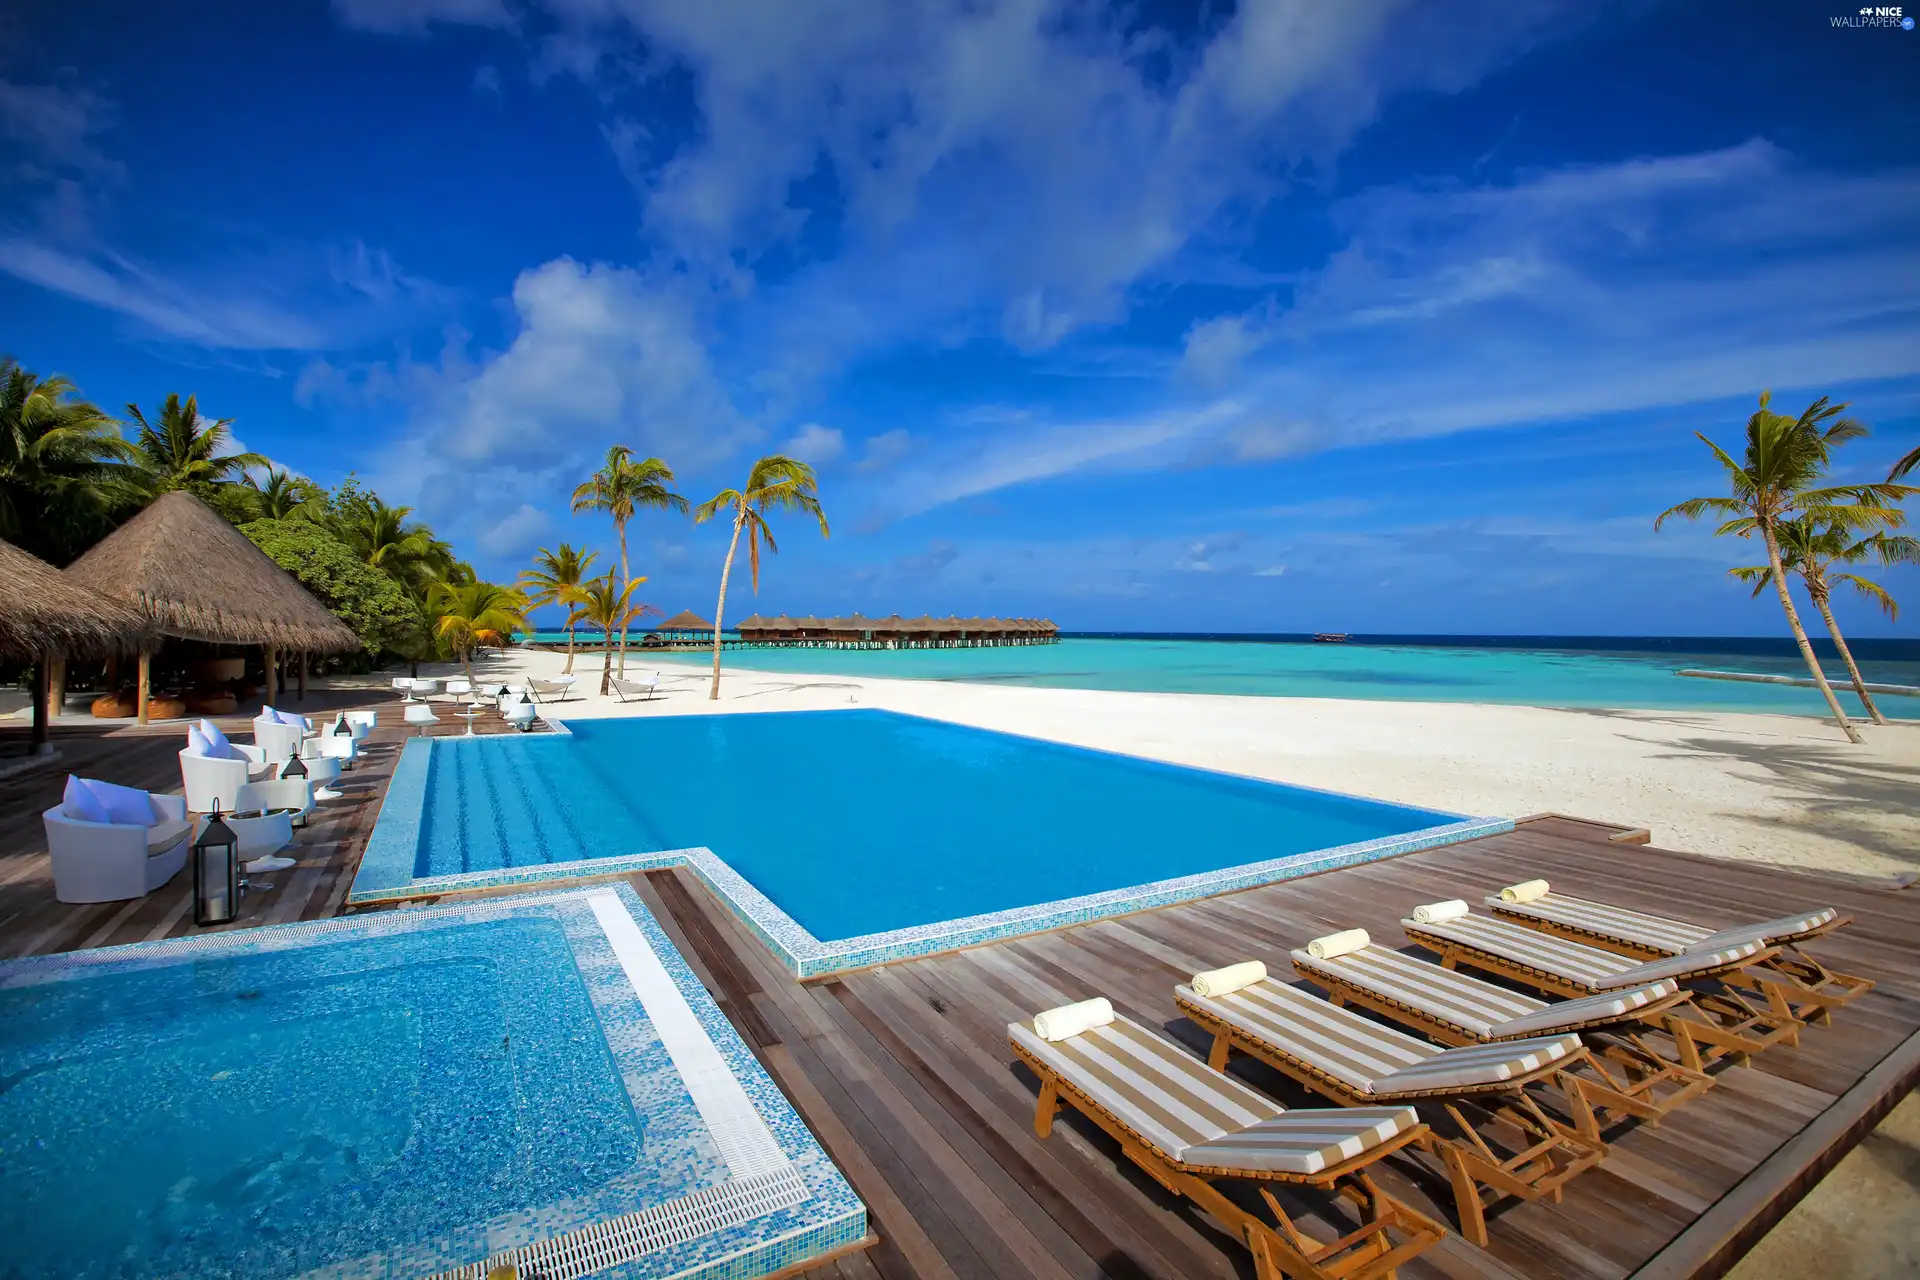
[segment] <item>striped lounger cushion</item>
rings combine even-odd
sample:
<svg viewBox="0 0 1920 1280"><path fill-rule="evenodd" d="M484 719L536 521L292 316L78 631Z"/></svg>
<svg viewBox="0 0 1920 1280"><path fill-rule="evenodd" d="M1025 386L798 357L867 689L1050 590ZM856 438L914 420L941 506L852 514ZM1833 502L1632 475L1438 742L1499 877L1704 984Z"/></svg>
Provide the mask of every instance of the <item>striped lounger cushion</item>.
<svg viewBox="0 0 1920 1280"><path fill-rule="evenodd" d="M1420 1124L1410 1108L1311 1109L1292 1112L1236 1080L1212 1070L1178 1046L1124 1018L1116 1017L1113 1022L1059 1042L1044 1041L1025 1024L1010 1024L1008 1034L1021 1048L1048 1066L1154 1148L1178 1164L1311 1176L1362 1154Z"/></svg>
<svg viewBox="0 0 1920 1280"><path fill-rule="evenodd" d="M1573 985L1594 992L1613 991L1668 979L1680 979L1724 968L1762 951L1762 944L1752 943L1704 954L1692 954L1644 962L1527 928L1514 922L1470 914L1438 924L1423 924L1407 918L1400 923L1410 936L1424 934L1447 939L1553 975Z"/></svg>
<svg viewBox="0 0 1920 1280"><path fill-rule="evenodd" d="M1476 977L1382 947L1371 947L1332 959L1316 959L1304 950L1293 951L1290 956L1301 973L1320 974L1372 992L1481 1040L1501 1040L1527 1035L1556 1034L1616 1021L1676 993L1679 985L1671 980L1555 1003L1518 993Z"/></svg>
<svg viewBox="0 0 1920 1280"><path fill-rule="evenodd" d="M1717 951L1750 943L1767 944L1800 936L1833 922L1838 912L1829 908L1731 928L1716 932L1689 922L1636 911L1586 899L1553 893L1525 903L1508 903L1491 896L1486 903L1508 915L1526 916L1671 955Z"/></svg>
<svg viewBox="0 0 1920 1280"><path fill-rule="evenodd" d="M1488 1089L1580 1052L1578 1038L1565 1036L1445 1049L1393 1029L1292 986L1268 979L1223 996L1201 997L1184 985L1175 988L1180 1000L1242 1030L1279 1051L1322 1072L1356 1092L1386 1099L1433 1092L1471 1092Z"/></svg>

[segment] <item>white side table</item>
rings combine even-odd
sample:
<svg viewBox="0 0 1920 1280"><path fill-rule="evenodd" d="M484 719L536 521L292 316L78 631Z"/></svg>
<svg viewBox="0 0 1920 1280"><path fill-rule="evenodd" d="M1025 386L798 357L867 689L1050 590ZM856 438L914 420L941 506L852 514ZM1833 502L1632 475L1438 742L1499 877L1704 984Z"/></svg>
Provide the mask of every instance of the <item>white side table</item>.
<svg viewBox="0 0 1920 1280"><path fill-rule="evenodd" d="M295 865L295 859L273 856L292 842L292 819L295 811L288 809L274 809L262 813L221 815L238 840L238 853L244 870L251 874L262 874L286 869Z"/></svg>

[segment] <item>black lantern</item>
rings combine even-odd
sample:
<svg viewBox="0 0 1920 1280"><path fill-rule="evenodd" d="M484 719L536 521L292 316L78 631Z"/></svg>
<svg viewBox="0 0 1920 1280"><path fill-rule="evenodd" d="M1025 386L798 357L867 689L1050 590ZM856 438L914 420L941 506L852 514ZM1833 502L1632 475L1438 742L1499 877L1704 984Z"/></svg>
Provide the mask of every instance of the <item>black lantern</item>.
<svg viewBox="0 0 1920 1280"><path fill-rule="evenodd" d="M352 727L342 716L336 722L333 732L335 736L352 736Z"/></svg>
<svg viewBox="0 0 1920 1280"><path fill-rule="evenodd" d="M297 749L290 756L289 761L282 768L279 775L280 779L304 779L309 777L309 771L299 753Z"/></svg>
<svg viewBox="0 0 1920 1280"><path fill-rule="evenodd" d="M192 847L194 867L194 911L196 926L206 926L230 923L236 919L240 890L238 837L222 818L217 799L204 828Z"/></svg>

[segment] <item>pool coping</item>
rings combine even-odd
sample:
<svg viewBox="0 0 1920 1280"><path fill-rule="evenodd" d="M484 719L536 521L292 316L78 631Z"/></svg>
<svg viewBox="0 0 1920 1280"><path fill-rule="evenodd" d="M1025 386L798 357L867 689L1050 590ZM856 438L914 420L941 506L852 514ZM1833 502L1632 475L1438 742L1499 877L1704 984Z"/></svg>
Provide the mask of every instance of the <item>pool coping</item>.
<svg viewBox="0 0 1920 1280"><path fill-rule="evenodd" d="M617 876L678 867L688 867L769 948L796 979L803 981L1185 902L1514 830L1510 818L1474 817L1389 836L1079 896L836 940L821 940L809 932L721 857L704 847L611 856L527 867L412 879L426 803L429 756L434 744L492 742L499 735L410 740L395 769L347 900L349 907L582 878Z"/></svg>
<svg viewBox="0 0 1920 1280"><path fill-rule="evenodd" d="M671 1276L678 1280L729 1280L777 1273L837 1256L869 1238L864 1204L631 885L565 886L548 893L219 932L0 961L0 987L35 981L59 981L93 970L226 954L256 954L307 946L331 937L367 939L536 912L544 906L580 904L591 914L722 1157L729 1176L676 1198L595 1222L543 1233L539 1207L513 1211L487 1228L484 1259L443 1257L426 1265L448 1280L479 1280L502 1261L539 1262L547 1275L584 1275L572 1265L592 1257L595 1276ZM726 1078L700 1085L676 1048L703 1036L711 1066ZM318 1274L358 1277L375 1258L360 1257L324 1264ZM441 1248L429 1241L395 1241L391 1250L410 1250L409 1267ZM678 1030L663 1021L656 1003L662 994L678 995ZM618 939L601 909L612 900L632 929ZM717 1086L737 1094L718 1114L701 1100ZM634 971L636 958L653 962L651 993ZM661 1240L636 1255L633 1241ZM622 1074L633 1065L615 1053Z"/></svg>

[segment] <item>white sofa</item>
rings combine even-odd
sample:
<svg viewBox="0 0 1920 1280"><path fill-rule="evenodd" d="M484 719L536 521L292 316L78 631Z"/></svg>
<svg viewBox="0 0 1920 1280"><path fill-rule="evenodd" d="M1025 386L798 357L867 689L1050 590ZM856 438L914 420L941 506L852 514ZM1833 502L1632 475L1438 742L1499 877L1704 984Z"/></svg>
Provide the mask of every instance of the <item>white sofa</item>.
<svg viewBox="0 0 1920 1280"><path fill-rule="evenodd" d="M275 720L256 718L252 722L254 743L263 750L267 759L283 766L298 750L311 732L304 725L287 725Z"/></svg>
<svg viewBox="0 0 1920 1280"><path fill-rule="evenodd" d="M187 862L195 829L184 796L149 795L155 818L152 826L86 821L69 817L63 803L43 812L57 900L66 903L94 903L141 898L169 881Z"/></svg>
<svg viewBox="0 0 1920 1280"><path fill-rule="evenodd" d="M246 782L275 776L284 760L269 760L261 747L242 744L230 744L241 758L219 758L198 754L189 747L179 751L183 788L188 809L197 813L210 812L216 799L224 812L236 808L237 789Z"/></svg>
<svg viewBox="0 0 1920 1280"><path fill-rule="evenodd" d="M236 811L249 812L273 809L291 809L296 811L291 817L291 825L298 826L304 825L315 804L314 788L310 779L296 778L277 778L248 782L238 788L236 796Z"/></svg>
<svg viewBox="0 0 1920 1280"><path fill-rule="evenodd" d="M357 744L359 739L353 736L323 733L305 739L300 748L302 757L307 760L324 759L337 760L343 769L351 769L358 755Z"/></svg>

